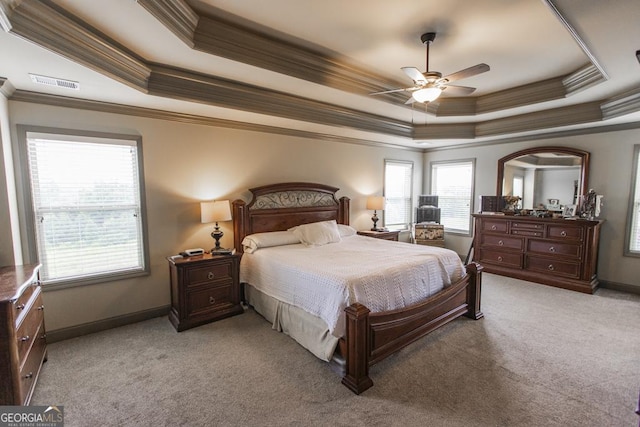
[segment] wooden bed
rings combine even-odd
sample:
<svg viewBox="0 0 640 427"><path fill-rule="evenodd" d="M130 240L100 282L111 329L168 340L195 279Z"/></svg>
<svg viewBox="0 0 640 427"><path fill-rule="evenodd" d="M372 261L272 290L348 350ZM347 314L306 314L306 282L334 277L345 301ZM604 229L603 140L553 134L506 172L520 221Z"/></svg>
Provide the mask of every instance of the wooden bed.
<svg viewBox="0 0 640 427"><path fill-rule="evenodd" d="M439 327L463 315L473 319L479 319L483 317L480 307L482 266L472 262L466 266L466 275L457 282L422 302L400 310L372 313L364 305L356 303L346 308L346 334L339 342L335 358L344 367L342 383L358 395L374 385L369 375L369 367ZM337 188L320 184L295 182L276 184L250 189L253 196L249 204L240 199L233 202L234 242L236 250L242 253L242 241L246 235L255 233L286 230L297 225L334 219L340 224L349 224L349 201L348 197L336 198Z"/></svg>

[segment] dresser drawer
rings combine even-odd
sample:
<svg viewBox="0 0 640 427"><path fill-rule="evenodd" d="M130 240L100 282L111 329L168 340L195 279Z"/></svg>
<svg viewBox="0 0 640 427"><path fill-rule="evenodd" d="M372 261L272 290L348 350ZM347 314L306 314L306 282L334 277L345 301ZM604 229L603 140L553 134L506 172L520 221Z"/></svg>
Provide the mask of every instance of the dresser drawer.
<svg viewBox="0 0 640 427"><path fill-rule="evenodd" d="M528 243L528 251L543 254L565 256L580 259L582 251L582 246L575 244L556 242L544 240L539 240L531 239Z"/></svg>
<svg viewBox="0 0 640 427"><path fill-rule="evenodd" d="M187 317L200 316L235 305L233 292L234 288L232 281L214 286L209 286L199 289L190 290L187 294Z"/></svg>
<svg viewBox="0 0 640 427"><path fill-rule="evenodd" d="M29 350L34 344L35 340L40 339L39 335L43 333L39 330L43 324L43 312L42 297L40 293L39 293L36 300L18 329L16 335L20 366L23 364Z"/></svg>
<svg viewBox="0 0 640 427"><path fill-rule="evenodd" d="M480 249L480 264L485 263L489 264L502 265L508 267L522 268L522 254L515 252L505 252L489 250Z"/></svg>
<svg viewBox="0 0 640 427"><path fill-rule="evenodd" d="M202 284L219 280L232 279L233 270L231 261L223 263L219 262L200 266L190 266L186 271L186 283L188 287L201 285Z"/></svg>
<svg viewBox="0 0 640 427"><path fill-rule="evenodd" d="M482 231L500 233L507 233L507 222L503 221L482 220L481 227Z"/></svg>
<svg viewBox="0 0 640 427"><path fill-rule="evenodd" d="M535 223L519 221L513 221L511 224L511 234L523 236L538 237L542 237L544 230L544 224L540 223Z"/></svg>
<svg viewBox="0 0 640 427"><path fill-rule="evenodd" d="M522 251L523 247L523 239L519 238L486 234L481 235L481 244L483 245L494 246Z"/></svg>
<svg viewBox="0 0 640 427"><path fill-rule="evenodd" d="M27 287L19 298L13 302L13 308L15 315L15 322L16 326L21 322L28 307L30 300L38 286L31 285Z"/></svg>
<svg viewBox="0 0 640 427"><path fill-rule="evenodd" d="M41 368L46 348L46 344L45 339L39 338L34 341L25 361L20 370L20 396L22 402L28 402ZM44 325L42 323L39 329L41 336L44 332Z"/></svg>
<svg viewBox="0 0 640 427"><path fill-rule="evenodd" d="M525 263L525 270L534 271L552 275L568 277L578 279L580 276L580 262L561 261L551 258L528 256Z"/></svg>
<svg viewBox="0 0 640 427"><path fill-rule="evenodd" d="M560 239L577 240L583 240L583 228L581 227L558 225L549 225L547 231L547 237L550 238Z"/></svg>

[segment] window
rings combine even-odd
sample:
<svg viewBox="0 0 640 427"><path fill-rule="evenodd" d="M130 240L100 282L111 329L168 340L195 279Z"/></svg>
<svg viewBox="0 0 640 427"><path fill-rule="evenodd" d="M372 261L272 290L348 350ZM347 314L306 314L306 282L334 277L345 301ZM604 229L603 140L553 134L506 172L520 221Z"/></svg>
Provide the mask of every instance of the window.
<svg viewBox="0 0 640 427"><path fill-rule="evenodd" d="M441 224L443 224L448 232L470 234L471 226L471 215L473 195L474 160L462 160L464 161L441 162L433 162L431 165L431 194L439 196L439 206L441 210Z"/></svg>
<svg viewBox="0 0 640 427"><path fill-rule="evenodd" d="M402 230L408 229L412 220L412 192L413 170L413 163L393 160L385 160L384 188L385 204L384 218L385 220L385 226L391 229Z"/></svg>
<svg viewBox="0 0 640 427"><path fill-rule="evenodd" d="M93 281L145 273L148 263L146 258L142 174L141 143L138 137L116 137L25 131L25 144L19 147L28 167L29 192L26 197L32 210L33 225L29 233L34 242L37 259L42 263L41 278L45 284L67 285L71 283Z"/></svg>
<svg viewBox="0 0 640 427"><path fill-rule="evenodd" d="M631 183L631 189L629 201L627 225L626 230L625 248L624 253L628 256L640 256L640 169L639 165L640 161L640 145L635 145L633 159L633 173Z"/></svg>
<svg viewBox="0 0 640 427"><path fill-rule="evenodd" d="M514 176L513 179L513 196L516 196L521 198L521 199L516 205L517 208L522 208L522 202L524 198L524 177L522 176Z"/></svg>

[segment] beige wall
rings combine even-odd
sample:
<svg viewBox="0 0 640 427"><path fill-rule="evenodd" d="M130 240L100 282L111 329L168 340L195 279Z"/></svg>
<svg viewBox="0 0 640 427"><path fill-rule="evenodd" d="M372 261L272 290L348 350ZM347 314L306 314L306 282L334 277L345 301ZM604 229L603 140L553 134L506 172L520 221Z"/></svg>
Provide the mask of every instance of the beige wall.
<svg viewBox="0 0 640 427"><path fill-rule="evenodd" d="M422 179L422 153L411 151L291 137L118 115L77 110L9 101L9 111L13 139L18 124L141 135L143 139L143 150L149 237L151 276L46 292L45 296L47 328L56 330L164 306L170 303L168 269L165 257L191 247L211 248L213 241L210 236L211 224L200 224L199 204L201 200L242 198L249 201L248 188L282 181L302 181L323 183L340 188L338 195L351 197L351 224L358 229L371 228L370 211L365 210L365 199L368 194L382 195L384 158L414 161L414 194L420 194ZM221 243L228 248L233 245L231 223L223 223L220 228L226 233Z"/></svg>
<svg viewBox="0 0 640 427"><path fill-rule="evenodd" d="M604 206L600 217L606 221L601 230L600 253L598 265L598 277L604 281L640 287L638 280L640 276L640 257L623 257L623 250L632 172L632 161L634 145L640 143L640 129L628 130L557 138L518 143L498 144L482 147L429 152L425 154L425 188L429 188L429 165L431 161L476 158L475 211L477 207L479 195L496 195L497 163L502 156L533 146L565 146L581 149L591 153L588 187L596 190L598 194L604 195ZM468 250L472 238L447 235L447 246L461 253Z"/></svg>

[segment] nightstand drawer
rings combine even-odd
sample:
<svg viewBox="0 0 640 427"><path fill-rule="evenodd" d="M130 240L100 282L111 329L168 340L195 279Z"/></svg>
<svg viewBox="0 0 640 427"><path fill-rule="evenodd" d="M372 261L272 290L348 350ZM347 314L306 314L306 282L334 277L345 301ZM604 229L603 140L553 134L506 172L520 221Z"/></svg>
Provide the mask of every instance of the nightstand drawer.
<svg viewBox="0 0 640 427"><path fill-rule="evenodd" d="M205 287L197 290L192 290L187 293L187 317L199 316L228 307L234 306L233 295L233 284L229 282L218 286Z"/></svg>
<svg viewBox="0 0 640 427"><path fill-rule="evenodd" d="M232 279L232 263L230 262L223 263L210 264L200 267L191 267L187 269L186 279L187 281L187 286L191 287L218 280L227 279Z"/></svg>

